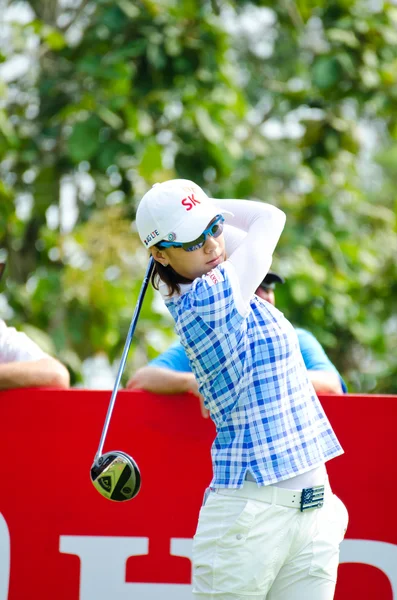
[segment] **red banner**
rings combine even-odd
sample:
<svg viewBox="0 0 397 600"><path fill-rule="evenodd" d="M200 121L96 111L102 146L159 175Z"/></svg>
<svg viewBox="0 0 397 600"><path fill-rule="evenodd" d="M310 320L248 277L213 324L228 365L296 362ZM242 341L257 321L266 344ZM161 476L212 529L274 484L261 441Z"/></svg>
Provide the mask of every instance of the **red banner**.
<svg viewBox="0 0 397 600"><path fill-rule="evenodd" d="M198 402L193 396L158 396L134 392L119 392L104 451L123 450L134 457L142 473L142 489L136 498L126 503L115 503L102 498L91 484L89 472L99 441L111 392L24 390L0 393L0 600L132 600L191 600L191 548L203 492L211 478L210 448L214 435L214 425L201 417ZM345 450L344 455L327 463L331 485L347 506L351 517L346 537L342 545L336 600L362 599L397 600L397 515L393 508L396 491L396 467L395 424L397 420L397 396L322 397L322 403Z"/></svg>

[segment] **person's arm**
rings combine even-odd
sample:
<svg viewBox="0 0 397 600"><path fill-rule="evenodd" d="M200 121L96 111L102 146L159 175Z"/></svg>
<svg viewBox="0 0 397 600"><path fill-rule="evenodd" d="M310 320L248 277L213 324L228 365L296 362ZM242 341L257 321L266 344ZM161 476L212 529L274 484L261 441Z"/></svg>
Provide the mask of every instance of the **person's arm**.
<svg viewBox="0 0 397 600"><path fill-rule="evenodd" d="M226 256L229 257L236 250L243 240L246 237L247 233L226 223L225 224L223 232L224 233Z"/></svg>
<svg viewBox="0 0 397 600"><path fill-rule="evenodd" d="M127 389L142 389L154 393L168 395L190 392L199 395L197 383L193 372L185 372L170 370L172 369L147 365L137 370L135 374L130 378L127 384Z"/></svg>
<svg viewBox="0 0 397 600"><path fill-rule="evenodd" d="M233 271L238 280L242 304L240 305L241 311L246 307L258 287L269 270L272 260L272 255L284 227L286 218L284 213L274 206L265 203L243 200L217 200L216 204L222 210L230 211L234 216L227 215L227 224L241 230L247 234L228 258L225 265L231 265Z"/></svg>
<svg viewBox="0 0 397 600"><path fill-rule="evenodd" d="M0 390L16 388L41 387L54 387L63 389L67 389L70 383L69 374L66 368L59 362L50 356L46 356L38 360L25 361L21 362L10 362L0 364Z"/></svg>
<svg viewBox="0 0 397 600"><path fill-rule="evenodd" d="M12 327L8 327L4 321L0 319L0 389L28 387L55 387L65 389L69 387L70 379L67 369L57 360L42 351L40 347L25 334Z"/></svg>
<svg viewBox="0 0 397 600"><path fill-rule="evenodd" d="M311 333L303 329L296 328L297 333L302 356L310 379L317 393L328 394L342 394L347 392L346 384L318 341Z"/></svg>
<svg viewBox="0 0 397 600"><path fill-rule="evenodd" d="M190 391L198 395L198 389L195 377L192 372L188 358L182 345L177 341L170 346L166 351L162 353L154 359L146 366L139 369L129 380L127 384L127 389L141 389L164 395L183 393Z"/></svg>
<svg viewBox="0 0 397 600"><path fill-rule="evenodd" d="M329 371L319 370L308 370L308 375L311 382L316 392L320 394L336 394L340 395L344 393L342 387L340 379L338 374Z"/></svg>
<svg viewBox="0 0 397 600"><path fill-rule="evenodd" d="M131 390L136 389L141 389L154 393L166 395L181 394L190 392L199 398L202 416L208 418L208 412L204 406L204 401L198 389L197 381L191 370L189 362L185 352L181 344L177 342L148 365L137 370L135 374L128 380L126 388Z"/></svg>
<svg viewBox="0 0 397 600"><path fill-rule="evenodd" d="M131 390L138 389L145 390L154 393L166 395L180 394L190 392L199 398L201 414L204 418L208 418L209 412L204 405L204 398L199 392L196 378L192 372L186 372L174 371L168 368L147 366L139 369L129 380L126 387Z"/></svg>

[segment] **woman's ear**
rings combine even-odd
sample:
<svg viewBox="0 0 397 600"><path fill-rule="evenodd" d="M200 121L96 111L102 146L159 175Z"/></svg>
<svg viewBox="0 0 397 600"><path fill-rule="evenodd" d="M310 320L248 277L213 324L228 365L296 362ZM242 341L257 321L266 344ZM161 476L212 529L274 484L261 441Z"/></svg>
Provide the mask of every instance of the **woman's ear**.
<svg viewBox="0 0 397 600"><path fill-rule="evenodd" d="M162 265L162 266L167 267L169 263L167 257L164 252L160 249L153 246L150 250L152 255L154 259Z"/></svg>

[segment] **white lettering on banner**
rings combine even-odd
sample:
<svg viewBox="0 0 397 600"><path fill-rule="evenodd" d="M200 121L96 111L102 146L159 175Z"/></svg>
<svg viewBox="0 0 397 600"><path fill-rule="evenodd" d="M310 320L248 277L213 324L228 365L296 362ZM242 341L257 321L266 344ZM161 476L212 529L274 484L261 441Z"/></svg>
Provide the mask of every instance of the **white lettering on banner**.
<svg viewBox="0 0 397 600"><path fill-rule="evenodd" d="M7 600L8 596L10 569L10 537L7 523L0 512L0 600Z"/></svg>
<svg viewBox="0 0 397 600"><path fill-rule="evenodd" d="M132 537L73 536L60 536L60 552L79 556L81 563L80 588L80 600L150 600L192 600L192 586L188 584L136 583L125 582L126 561L130 556L148 555L149 538ZM397 600L397 546L389 543L367 540L357 540L347 539L341 543L340 563L363 563L380 569L389 579L393 594L393 600ZM192 539L171 538L170 555L192 559ZM0 594L0 600L6 600L7 596L3 598Z"/></svg>
<svg viewBox="0 0 397 600"><path fill-rule="evenodd" d="M361 563L373 566L381 570L388 578L391 585L393 600L397 600L397 545L388 543L369 540L346 539L342 542L340 554L340 564L345 563Z"/></svg>
<svg viewBox="0 0 397 600"><path fill-rule="evenodd" d="M60 536L60 553L78 555L81 561L80 588L80 600L144 600L191 600L191 584L131 583L125 581L126 562L129 557L148 554L148 538L132 537L77 536ZM192 549L192 539L171 539L170 555L184 557L191 559Z"/></svg>

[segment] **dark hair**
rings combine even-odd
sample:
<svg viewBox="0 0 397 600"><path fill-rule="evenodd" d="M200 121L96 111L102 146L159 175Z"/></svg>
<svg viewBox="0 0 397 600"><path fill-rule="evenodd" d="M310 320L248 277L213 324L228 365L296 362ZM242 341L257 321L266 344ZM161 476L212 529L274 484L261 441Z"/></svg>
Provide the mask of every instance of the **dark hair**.
<svg viewBox="0 0 397 600"><path fill-rule="evenodd" d="M161 280L167 285L168 289L168 295L171 296L175 293L180 294L180 284L188 283L192 283L192 280L185 277L179 274L169 265L166 267L162 265L157 261L155 259L153 274L152 272L151 282L155 290L159 290L159 280Z"/></svg>

